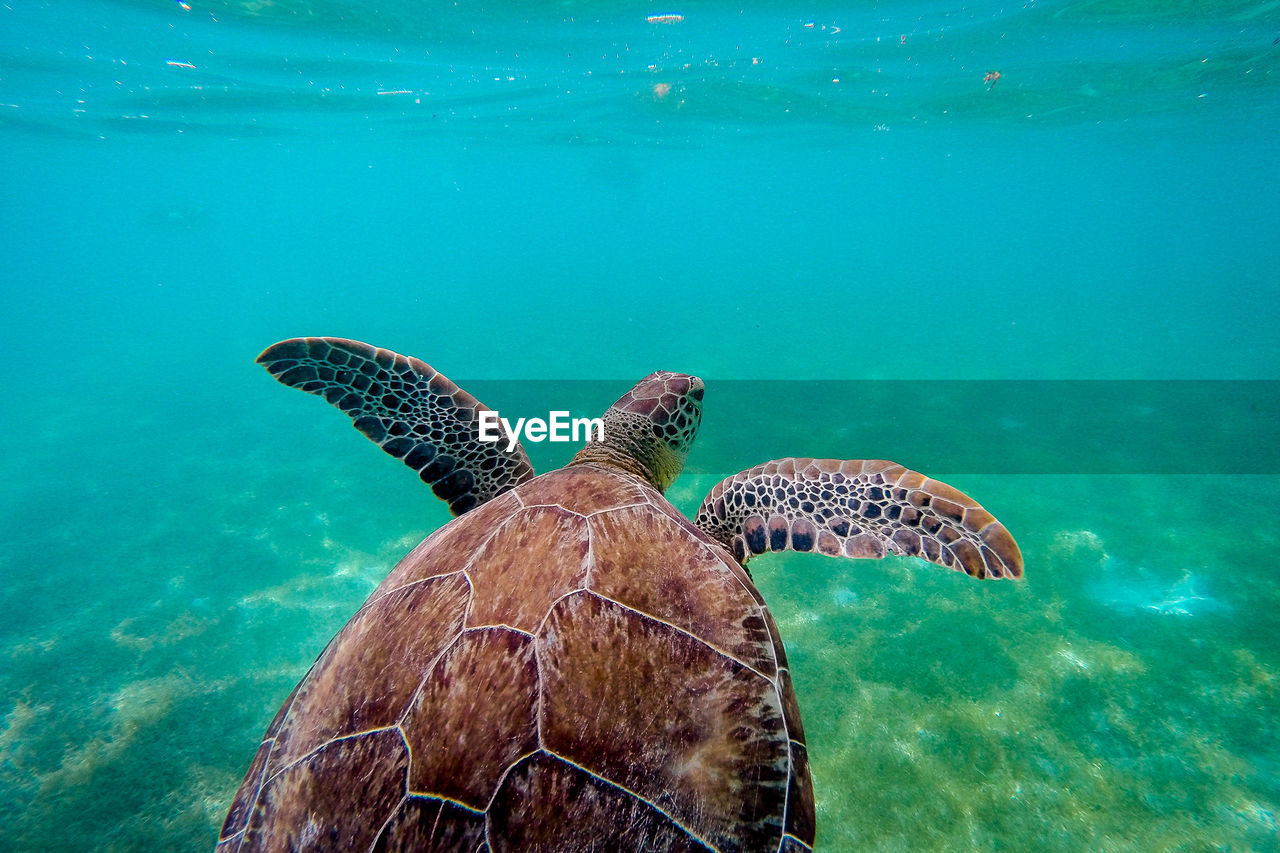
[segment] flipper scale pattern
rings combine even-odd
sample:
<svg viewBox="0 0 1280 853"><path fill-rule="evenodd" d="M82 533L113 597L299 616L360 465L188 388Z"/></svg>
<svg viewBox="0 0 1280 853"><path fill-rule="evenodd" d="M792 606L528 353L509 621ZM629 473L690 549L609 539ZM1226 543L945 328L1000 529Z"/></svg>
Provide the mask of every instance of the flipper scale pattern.
<svg viewBox="0 0 1280 853"><path fill-rule="evenodd" d="M488 408L423 361L353 340L314 337L285 340L267 348L257 359L279 382L322 397L351 417L357 430L415 471L449 507L456 516L534 477L534 470L522 446L507 452L508 436L494 442L479 442L479 414Z"/></svg>
<svg viewBox="0 0 1280 853"><path fill-rule="evenodd" d="M698 511L695 524L731 551L742 564L764 551L813 551L834 557L881 558L891 553L915 556L981 578L1020 578L1023 570L1022 557L1012 536L989 512L956 488L889 461L786 458L768 462L727 478L712 489Z"/></svg>

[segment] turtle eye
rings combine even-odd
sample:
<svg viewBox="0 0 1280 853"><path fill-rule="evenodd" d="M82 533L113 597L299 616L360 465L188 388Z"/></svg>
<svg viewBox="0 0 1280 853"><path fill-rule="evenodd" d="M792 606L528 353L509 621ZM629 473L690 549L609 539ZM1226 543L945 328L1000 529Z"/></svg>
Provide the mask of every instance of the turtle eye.
<svg viewBox="0 0 1280 853"><path fill-rule="evenodd" d="M699 402L703 401L705 390L703 386L699 385L690 392L690 396L695 400Z"/></svg>

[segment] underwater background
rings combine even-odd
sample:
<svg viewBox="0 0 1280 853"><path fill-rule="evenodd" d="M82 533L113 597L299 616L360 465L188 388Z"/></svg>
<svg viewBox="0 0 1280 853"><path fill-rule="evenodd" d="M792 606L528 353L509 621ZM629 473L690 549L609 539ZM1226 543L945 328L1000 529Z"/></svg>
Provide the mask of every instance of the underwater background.
<svg viewBox="0 0 1280 853"><path fill-rule="evenodd" d="M321 649L402 554L449 518L444 504L322 402L280 387L252 359L272 341L305 334L351 337L422 358L507 415L594 414L655 368L697 373L708 381L703 430L671 500L689 514L718 479L778 455L888 458L947 481L983 502L1021 542L1026 580L982 583L906 558L854 562L783 553L751 564L790 654L812 759L820 850L1276 850L1280 781L1280 78L1280 4L1271 0L1095 0L800 3L351 0L6 0L0 7L0 330L8 352L0 426L0 847L16 850L209 850L266 723ZM572 446L527 445L539 471L564 463Z"/></svg>

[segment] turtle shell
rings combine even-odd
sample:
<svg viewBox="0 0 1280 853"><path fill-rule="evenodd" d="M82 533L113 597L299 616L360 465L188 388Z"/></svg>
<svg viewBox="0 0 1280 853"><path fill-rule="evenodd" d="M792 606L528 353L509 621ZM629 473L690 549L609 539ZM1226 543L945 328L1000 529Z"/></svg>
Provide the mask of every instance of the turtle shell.
<svg viewBox="0 0 1280 853"><path fill-rule="evenodd" d="M471 511L432 534L401 561L321 654L269 727L225 821L217 851L285 849L527 851L802 851L813 845L813 799L799 714L777 629L753 583L729 553L686 520L658 491L634 477L591 465L578 465L537 477Z"/></svg>

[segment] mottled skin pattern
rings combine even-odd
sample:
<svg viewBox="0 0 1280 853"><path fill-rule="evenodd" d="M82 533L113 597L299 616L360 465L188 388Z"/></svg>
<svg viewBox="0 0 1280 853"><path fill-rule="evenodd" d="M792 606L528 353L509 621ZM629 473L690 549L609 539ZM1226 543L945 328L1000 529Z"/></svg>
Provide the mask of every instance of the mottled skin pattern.
<svg viewBox="0 0 1280 853"><path fill-rule="evenodd" d="M662 371L645 378L605 413L606 441L586 445L569 466L533 479L523 452L497 457L456 428L484 407L423 363L352 341L313 338L281 342L259 358L278 379L324 397L352 415L359 429L397 457L449 457L453 479L444 496L459 517L427 538L399 563L323 652L269 726L225 820L218 851L278 850L601 851L806 851L814 844L814 801L798 707L778 630L743 565L753 554L786 548L857 557L909 552L983 576L1018 577L1022 560L1006 530L960 492L889 463L786 459L745 471L715 487L692 525L661 496L678 475L700 421L703 385L697 378ZM410 451L388 437L412 437ZM363 389L356 373L378 379Z"/></svg>

